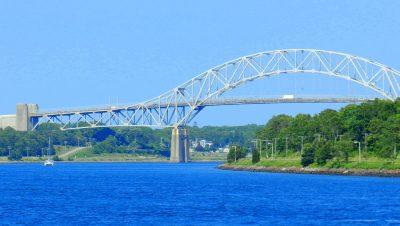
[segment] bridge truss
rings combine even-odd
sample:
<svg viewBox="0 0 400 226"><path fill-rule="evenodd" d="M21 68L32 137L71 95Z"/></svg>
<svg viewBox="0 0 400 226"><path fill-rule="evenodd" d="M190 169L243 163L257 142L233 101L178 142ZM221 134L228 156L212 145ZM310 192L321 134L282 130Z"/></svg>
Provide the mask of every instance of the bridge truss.
<svg viewBox="0 0 400 226"><path fill-rule="evenodd" d="M33 130L41 123L51 122L60 124L62 129L75 129L112 126L177 127L187 125L205 106L216 105L221 105L225 102L221 99L221 95L228 91L244 84L261 78L293 73L304 73L321 74L345 79L362 85L375 91L391 101L399 97L400 91L400 72L382 64L363 58L347 54L329 51L310 49L287 49L259 53L239 58L225 63L210 69L169 91L153 99L136 104L122 107L112 107L101 109L93 109L73 111L65 111L42 113L30 117Z"/></svg>

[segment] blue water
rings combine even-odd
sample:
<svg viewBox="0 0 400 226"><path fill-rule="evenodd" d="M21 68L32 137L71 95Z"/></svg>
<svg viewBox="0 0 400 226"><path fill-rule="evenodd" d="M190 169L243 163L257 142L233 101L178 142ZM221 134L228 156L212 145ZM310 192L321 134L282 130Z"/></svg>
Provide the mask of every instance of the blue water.
<svg viewBox="0 0 400 226"><path fill-rule="evenodd" d="M1 224L25 224L30 225L45 224L80 225L95 224L124 225L236 225L240 224L259 225L329 225L400 224L400 178L357 177L348 176L305 175L270 173L238 172L220 170L216 169L217 163L193 163L189 164L147 163L59 163L52 167L45 167L39 164L0 164L0 212Z"/></svg>

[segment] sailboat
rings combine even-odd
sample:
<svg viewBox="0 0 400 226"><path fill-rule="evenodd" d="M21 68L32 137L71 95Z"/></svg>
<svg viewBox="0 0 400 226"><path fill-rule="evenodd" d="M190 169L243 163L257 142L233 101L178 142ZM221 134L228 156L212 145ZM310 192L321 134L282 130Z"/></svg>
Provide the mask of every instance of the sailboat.
<svg viewBox="0 0 400 226"><path fill-rule="evenodd" d="M53 166L54 164L54 162L50 157L49 153L48 153L50 149L50 139L49 137L48 147L47 154L48 158L44 161L44 166Z"/></svg>

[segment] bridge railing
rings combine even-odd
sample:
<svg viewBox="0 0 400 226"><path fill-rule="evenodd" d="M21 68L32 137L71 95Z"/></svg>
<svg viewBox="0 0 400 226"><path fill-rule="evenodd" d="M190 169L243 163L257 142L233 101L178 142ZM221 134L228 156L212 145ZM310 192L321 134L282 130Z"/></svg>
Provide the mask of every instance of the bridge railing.
<svg viewBox="0 0 400 226"><path fill-rule="evenodd" d="M317 95L319 96L311 95L293 95L293 97L286 97L289 95L264 95L260 96L254 95L250 96L241 96L239 97L231 96L212 98L206 101L203 105L205 106L224 105L246 103L250 104L283 102L285 102L281 100L286 100L286 102L293 102L297 101L302 102L306 101L317 102L327 101L330 102L341 102L345 103L352 102L361 102L381 97L375 95L365 96L360 97L356 96L345 96ZM134 106L141 106L141 104L116 103L116 104L101 105L97 105L85 107L66 108L54 109L48 109L42 110L32 115L37 116L53 114L72 114L82 112L116 111L129 108L134 108ZM178 105L181 106L187 105L187 102L179 102ZM165 107L169 103L160 103L160 105ZM156 107L154 106L148 105L148 107Z"/></svg>

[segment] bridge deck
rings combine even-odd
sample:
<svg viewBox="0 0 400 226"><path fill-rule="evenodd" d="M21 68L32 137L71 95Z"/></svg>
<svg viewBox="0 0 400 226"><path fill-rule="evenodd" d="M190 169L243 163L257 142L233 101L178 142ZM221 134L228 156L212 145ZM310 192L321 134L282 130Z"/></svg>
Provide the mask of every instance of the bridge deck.
<svg viewBox="0 0 400 226"><path fill-rule="evenodd" d="M373 98L361 98L357 97L343 98L304 98L300 97L298 98L235 98L217 99L209 100L199 105L204 107L209 106L237 105L252 104L271 104L294 103L358 103L365 102ZM132 110L138 109L144 106L149 109L163 108L172 107L165 103L156 104L152 103L148 104L144 103L142 104L138 104L118 106L108 106L88 108L73 109L69 109L56 111L49 111L39 112L31 115L31 117L38 117L56 115L71 115L78 114L108 112L112 111L114 112L127 109ZM194 105L194 103L180 102L176 105L179 107Z"/></svg>

